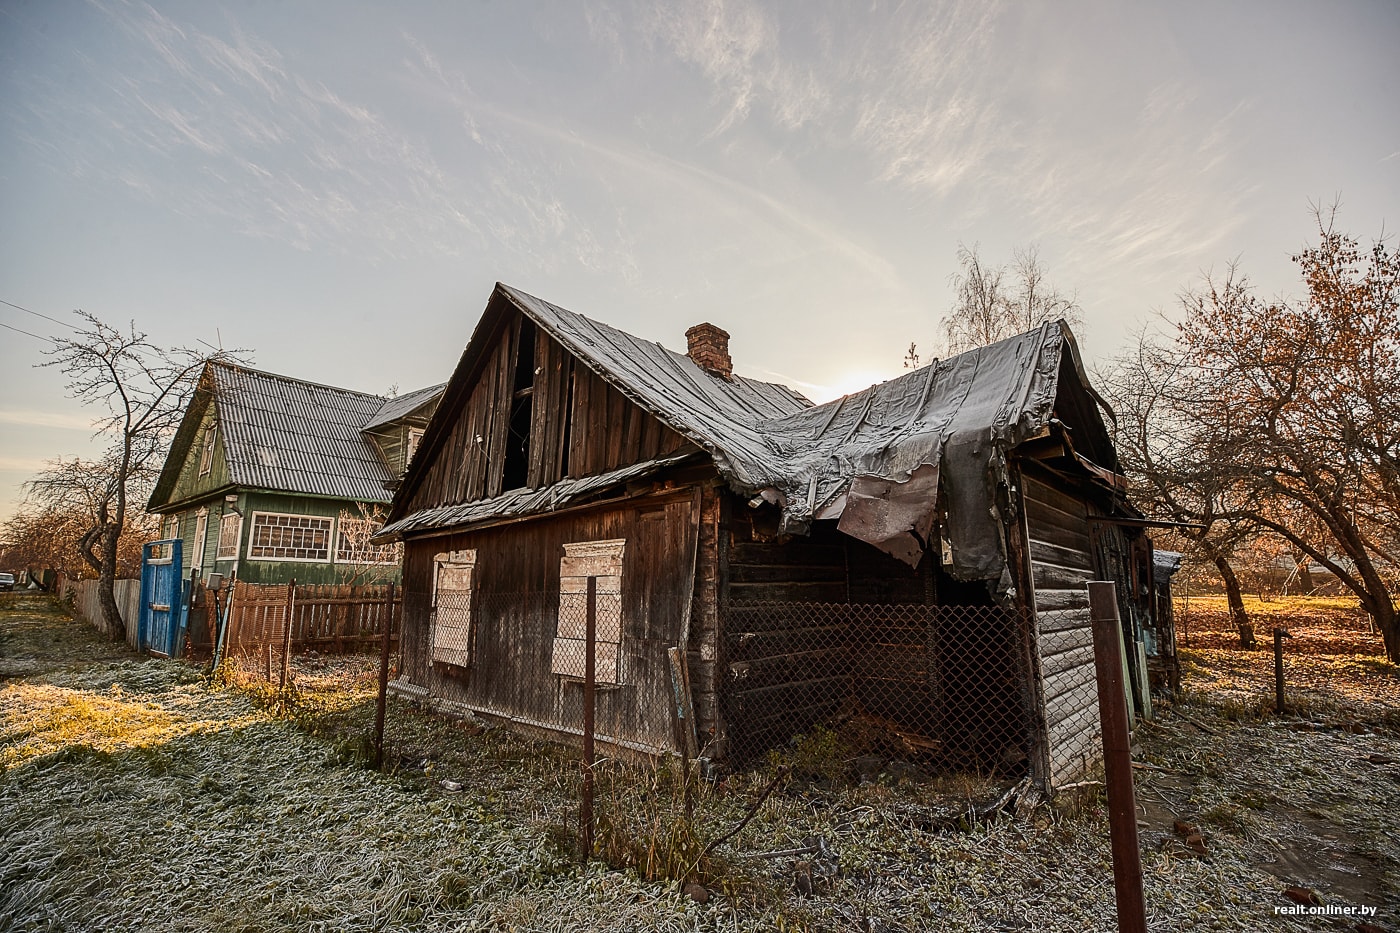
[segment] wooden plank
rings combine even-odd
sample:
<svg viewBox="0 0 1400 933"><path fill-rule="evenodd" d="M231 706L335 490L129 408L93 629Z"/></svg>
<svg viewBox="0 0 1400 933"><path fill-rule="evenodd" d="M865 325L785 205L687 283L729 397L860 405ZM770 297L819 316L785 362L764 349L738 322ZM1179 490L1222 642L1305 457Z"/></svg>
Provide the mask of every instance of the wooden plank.
<svg viewBox="0 0 1400 933"><path fill-rule="evenodd" d="M1057 650L1049 654L1042 653L1042 677L1047 681L1063 673L1093 664L1093 646L1089 645L1068 646L1063 650Z"/></svg>
<svg viewBox="0 0 1400 933"><path fill-rule="evenodd" d="M1041 541L1032 540L1029 545L1029 556L1033 567L1037 564L1060 568L1077 570L1083 573L1093 575L1094 567L1092 556L1087 552L1064 548Z"/></svg>
<svg viewBox="0 0 1400 933"><path fill-rule="evenodd" d="M747 584L731 583L729 589L731 598L737 602L757 602L768 601L791 602L844 602L847 596L845 581L837 583L825 582L814 582Z"/></svg>

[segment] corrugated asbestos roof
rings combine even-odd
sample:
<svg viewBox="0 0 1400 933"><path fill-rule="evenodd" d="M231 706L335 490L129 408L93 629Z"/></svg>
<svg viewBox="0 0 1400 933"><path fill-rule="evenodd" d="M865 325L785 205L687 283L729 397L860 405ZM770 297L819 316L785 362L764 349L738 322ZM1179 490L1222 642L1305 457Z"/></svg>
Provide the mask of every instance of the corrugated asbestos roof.
<svg viewBox="0 0 1400 933"><path fill-rule="evenodd" d="M1072 335L1062 322L1051 322L1026 333L927 366L890 381L817 407L789 388L737 377L730 381L708 373L685 356L498 283L493 301L502 296L623 394L704 449L733 489L746 495L759 494L781 507L783 531L805 534L814 518L840 518L841 530L915 563L931 530L939 487L947 494L954 574L965 579L1003 579L1005 562L996 510L998 487L1006 484L1005 453L1046 426L1053 412L1064 359L1068 358L1083 387L1090 392ZM486 502L430 510L405 517L392 526L406 530L451 527L481 520L502 506L522 515L532 507L515 492Z"/></svg>
<svg viewBox="0 0 1400 933"><path fill-rule="evenodd" d="M390 497L384 484L395 478L360 430L386 405L384 397L331 387L249 369L216 365L212 369L220 431L232 481L235 485L364 501L386 502Z"/></svg>
<svg viewBox="0 0 1400 933"><path fill-rule="evenodd" d="M377 414L361 427L361 430L370 430L400 419L429 404L446 388L444 383L404 394L384 401Z"/></svg>

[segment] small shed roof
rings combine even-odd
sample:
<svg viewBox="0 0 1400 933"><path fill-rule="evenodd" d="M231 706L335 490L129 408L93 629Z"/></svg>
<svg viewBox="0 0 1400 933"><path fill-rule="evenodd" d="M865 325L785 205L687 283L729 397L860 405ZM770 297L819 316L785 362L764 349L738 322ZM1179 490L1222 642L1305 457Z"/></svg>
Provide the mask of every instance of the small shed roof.
<svg viewBox="0 0 1400 933"><path fill-rule="evenodd" d="M368 431L408 416L428 406L438 398L445 387L445 382L390 398L383 403L379 410L361 429Z"/></svg>

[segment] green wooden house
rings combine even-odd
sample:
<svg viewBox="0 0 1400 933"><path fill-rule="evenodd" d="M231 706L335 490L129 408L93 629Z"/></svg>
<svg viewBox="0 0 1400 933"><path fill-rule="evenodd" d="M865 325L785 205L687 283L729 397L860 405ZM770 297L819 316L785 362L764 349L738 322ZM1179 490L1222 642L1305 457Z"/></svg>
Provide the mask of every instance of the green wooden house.
<svg viewBox="0 0 1400 933"><path fill-rule="evenodd" d="M163 516L162 538L182 538L187 571L216 572L252 583L379 583L399 579L398 550L369 542L441 396L441 385L389 398L224 364L208 365L177 432L147 508Z"/></svg>

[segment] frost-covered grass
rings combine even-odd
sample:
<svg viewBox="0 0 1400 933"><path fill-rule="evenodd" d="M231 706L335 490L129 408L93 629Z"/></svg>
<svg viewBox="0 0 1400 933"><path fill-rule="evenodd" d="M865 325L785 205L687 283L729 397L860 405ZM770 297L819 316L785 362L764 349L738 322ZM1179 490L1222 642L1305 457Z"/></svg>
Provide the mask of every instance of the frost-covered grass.
<svg viewBox="0 0 1400 933"><path fill-rule="evenodd" d="M606 764L598 773L599 847L620 870L599 859L582 868L573 860L579 768L572 752L391 704L384 775L366 768L375 671L369 659L299 661L290 697L248 683L231 689L177 662L143 660L111 646L41 603L0 613L0 788L0 930L300 931L305 930L1048 930L1075 933L1112 928L1113 900L1104 810L1095 789L1019 820L969 821L966 812L998 789L997 783L956 776L920 783L883 777L862 786L843 781L844 765L824 766L815 756L832 738L815 734L751 772L692 787L694 822L688 823L678 774ZM1367 750L1400 756L1400 743L1391 737L1332 730L1292 733L1262 722L1233 723L1207 693L1185 706L1190 716L1220 734L1212 738L1170 712L1138 736L1146 759L1169 771L1142 775L1143 799L1156 795L1210 830L1209 856L1189 856L1169 830L1144 829L1144 864L1152 929L1297 930L1329 928L1273 915L1284 882L1261 867L1260 852L1285 830L1271 794L1308 796L1310 775L1338 756L1355 763ZM1353 764L1317 783L1316 807L1347 825L1361 817L1336 797L1343 785L1397 811L1388 771ZM745 829L692 872L685 869L700 846L736 825L781 766L792 767ZM759 858L763 852L800 846L823 838L836 858ZM1270 743L1282 738L1305 749L1268 780ZM702 905L679 892L676 877L704 880L711 898ZM1357 837L1371 846L1394 830L1393 815Z"/></svg>

